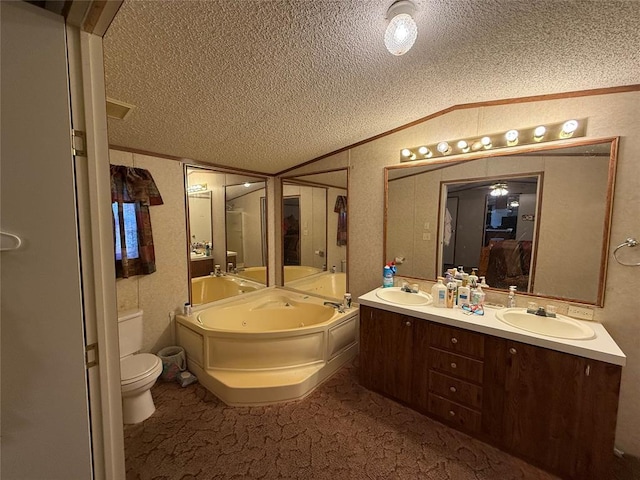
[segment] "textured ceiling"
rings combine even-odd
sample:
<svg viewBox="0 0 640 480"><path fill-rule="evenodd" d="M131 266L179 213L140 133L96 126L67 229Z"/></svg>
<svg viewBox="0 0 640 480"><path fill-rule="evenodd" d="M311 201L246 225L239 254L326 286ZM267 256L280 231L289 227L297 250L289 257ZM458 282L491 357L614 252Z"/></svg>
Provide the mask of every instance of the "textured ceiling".
<svg viewBox="0 0 640 480"><path fill-rule="evenodd" d="M413 49L402 57L391 56L384 47L385 13L392 0L276 0L125 1L104 38L105 69L107 96L137 106L126 120L109 119L110 144L272 174L457 104L640 83L640 1L557 0L416 0L418 37Z"/></svg>

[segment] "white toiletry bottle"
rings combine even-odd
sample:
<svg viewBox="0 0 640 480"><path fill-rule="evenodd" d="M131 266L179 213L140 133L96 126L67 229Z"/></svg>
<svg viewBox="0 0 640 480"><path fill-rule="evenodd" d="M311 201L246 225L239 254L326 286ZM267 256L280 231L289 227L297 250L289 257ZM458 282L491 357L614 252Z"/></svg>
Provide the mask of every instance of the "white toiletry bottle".
<svg viewBox="0 0 640 480"><path fill-rule="evenodd" d="M516 296L517 286L510 286L509 288L508 307L511 308L515 308L516 306Z"/></svg>
<svg viewBox="0 0 640 480"><path fill-rule="evenodd" d="M444 277L438 277L437 283L433 285L431 291L433 302L434 307L446 308L447 288L443 283Z"/></svg>
<svg viewBox="0 0 640 480"><path fill-rule="evenodd" d="M457 303L459 307L470 304L470 287L465 285L461 285L463 286L458 286L458 301Z"/></svg>
<svg viewBox="0 0 640 480"><path fill-rule="evenodd" d="M456 298L456 284L454 280L450 280L446 285L447 289L446 306L448 308L453 308L455 304Z"/></svg>

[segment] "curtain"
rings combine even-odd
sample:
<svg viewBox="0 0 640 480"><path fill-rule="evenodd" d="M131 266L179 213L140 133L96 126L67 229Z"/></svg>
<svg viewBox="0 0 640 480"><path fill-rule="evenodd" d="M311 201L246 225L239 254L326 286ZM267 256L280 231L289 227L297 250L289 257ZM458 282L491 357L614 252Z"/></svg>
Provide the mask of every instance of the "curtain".
<svg viewBox="0 0 640 480"><path fill-rule="evenodd" d="M148 274L156 272L155 255L150 217L149 206L163 204L163 200L150 172L144 169L117 165L110 165L111 181L111 203L117 203L118 211L117 217L119 230L121 251L116 253L116 278L127 278L135 275ZM137 257L133 253L127 254L125 234L126 230L124 208L124 204L135 204L135 219L137 235ZM114 215L114 240L116 231L115 224L116 219Z"/></svg>
<svg viewBox="0 0 640 480"><path fill-rule="evenodd" d="M347 245L347 196L337 196L334 208L334 212L338 213L337 239L336 246L343 246Z"/></svg>

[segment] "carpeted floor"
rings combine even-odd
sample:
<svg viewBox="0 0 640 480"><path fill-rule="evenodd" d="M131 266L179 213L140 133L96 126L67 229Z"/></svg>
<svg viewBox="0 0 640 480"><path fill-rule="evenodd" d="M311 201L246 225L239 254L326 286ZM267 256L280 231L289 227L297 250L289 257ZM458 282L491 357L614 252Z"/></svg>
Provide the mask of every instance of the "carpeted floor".
<svg viewBox="0 0 640 480"><path fill-rule="evenodd" d="M158 383L152 391L158 411L142 424L125 427L125 444L127 479L187 479L353 479L500 480L519 479L554 479L557 478L501 451L436 422L358 385L356 367L347 365L304 400L265 407L228 407L197 383L184 388L175 383Z"/></svg>

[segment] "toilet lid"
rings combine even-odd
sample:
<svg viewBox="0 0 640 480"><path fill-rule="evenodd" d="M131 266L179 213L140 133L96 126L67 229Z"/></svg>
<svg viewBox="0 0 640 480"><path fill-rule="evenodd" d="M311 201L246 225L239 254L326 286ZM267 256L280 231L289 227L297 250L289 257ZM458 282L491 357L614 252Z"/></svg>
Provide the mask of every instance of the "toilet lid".
<svg viewBox="0 0 640 480"><path fill-rule="evenodd" d="M120 365L121 367L121 376L122 384L130 383L142 377L148 376L161 363L159 358L153 354L145 353L141 353L121 359Z"/></svg>

